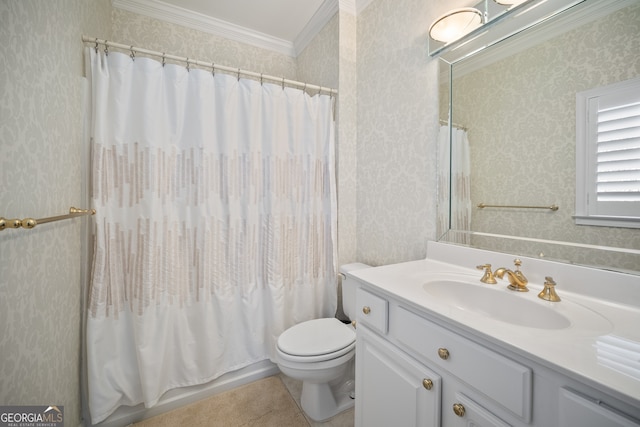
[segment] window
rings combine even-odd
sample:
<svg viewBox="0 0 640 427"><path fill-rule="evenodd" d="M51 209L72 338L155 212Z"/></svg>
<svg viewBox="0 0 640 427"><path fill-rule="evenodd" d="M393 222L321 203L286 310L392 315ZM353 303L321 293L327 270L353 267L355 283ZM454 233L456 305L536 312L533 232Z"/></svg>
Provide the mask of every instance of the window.
<svg viewBox="0 0 640 427"><path fill-rule="evenodd" d="M576 192L576 224L640 228L640 78L630 80L582 92L577 94Z"/></svg>

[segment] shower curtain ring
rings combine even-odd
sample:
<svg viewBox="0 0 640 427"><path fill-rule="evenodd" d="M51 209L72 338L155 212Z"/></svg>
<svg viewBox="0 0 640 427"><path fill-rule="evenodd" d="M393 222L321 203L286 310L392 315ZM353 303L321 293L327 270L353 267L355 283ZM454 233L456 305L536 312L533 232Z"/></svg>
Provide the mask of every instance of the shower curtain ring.
<svg viewBox="0 0 640 427"><path fill-rule="evenodd" d="M260 83L262 87L263 84L263 73L260 73Z"/></svg>
<svg viewBox="0 0 640 427"><path fill-rule="evenodd" d="M99 42L98 44L98 38L95 38L95 52L97 55L98 51Z"/></svg>
<svg viewBox="0 0 640 427"><path fill-rule="evenodd" d="M212 76L215 77L215 63L212 63Z"/></svg>
<svg viewBox="0 0 640 427"><path fill-rule="evenodd" d="M237 79L239 82L240 78L240 68L238 68L237 71Z"/></svg>
<svg viewBox="0 0 640 427"><path fill-rule="evenodd" d="M285 84L285 79L283 75L282 80L282 90L284 90Z"/></svg>
<svg viewBox="0 0 640 427"><path fill-rule="evenodd" d="M166 59L165 52L163 52L162 57L162 66L164 67L166 63Z"/></svg>
<svg viewBox="0 0 640 427"><path fill-rule="evenodd" d="M108 56L109 52L108 51L108 40L105 40L105 46L104 50L105 56Z"/></svg>
<svg viewBox="0 0 640 427"><path fill-rule="evenodd" d="M134 60L135 62L135 53L133 49L135 48L132 46L130 46L130 56L133 62Z"/></svg>
<svg viewBox="0 0 640 427"><path fill-rule="evenodd" d="M189 58L187 58L186 61L186 68L187 72L190 72L190 65Z"/></svg>

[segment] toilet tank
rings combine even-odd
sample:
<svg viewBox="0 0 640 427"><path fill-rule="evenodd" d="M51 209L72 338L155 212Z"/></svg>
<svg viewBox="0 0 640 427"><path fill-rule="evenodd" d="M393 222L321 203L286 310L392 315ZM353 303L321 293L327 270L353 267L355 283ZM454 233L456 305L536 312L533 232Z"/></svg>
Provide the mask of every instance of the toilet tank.
<svg viewBox="0 0 640 427"><path fill-rule="evenodd" d="M344 274L342 281L342 304L345 315L352 320L355 318L355 310L357 281L347 276L346 273L365 268L370 268L371 266L361 263L354 263L350 264L346 264L340 267L340 272Z"/></svg>

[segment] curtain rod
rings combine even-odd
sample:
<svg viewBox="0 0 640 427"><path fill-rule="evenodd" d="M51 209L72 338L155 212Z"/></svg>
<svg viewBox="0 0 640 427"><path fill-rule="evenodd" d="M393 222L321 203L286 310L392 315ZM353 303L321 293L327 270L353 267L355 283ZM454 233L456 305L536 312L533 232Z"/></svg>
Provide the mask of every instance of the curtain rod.
<svg viewBox="0 0 640 427"><path fill-rule="evenodd" d="M191 64L212 69L213 71L218 70L233 74L248 76L256 78L262 81L267 80L285 85L299 88L328 93L330 95L337 95L338 91L334 89L292 80L281 77L277 77L264 74L216 64L168 54L162 52L150 50L113 42L83 35L81 40L85 43L95 43L97 48L98 45L103 45L108 47L112 47L129 51L133 53L140 53L163 58L172 60L186 63L187 65Z"/></svg>

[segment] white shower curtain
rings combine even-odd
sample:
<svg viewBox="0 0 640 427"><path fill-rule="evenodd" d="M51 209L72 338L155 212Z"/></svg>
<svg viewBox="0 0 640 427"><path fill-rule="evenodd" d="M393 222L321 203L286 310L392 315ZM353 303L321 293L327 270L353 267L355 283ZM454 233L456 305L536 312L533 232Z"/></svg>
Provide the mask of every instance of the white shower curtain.
<svg viewBox="0 0 640 427"><path fill-rule="evenodd" d="M439 168L438 185L438 236L442 236L449 229L463 231L471 231L471 223L470 158L470 148L466 130L453 127L449 138L449 126L440 126L438 149L438 164L443 166ZM466 233L457 233L447 236L447 241L466 244L470 244L470 236Z"/></svg>
<svg viewBox="0 0 640 427"><path fill-rule="evenodd" d="M336 301L336 216L332 98L324 95L310 96L302 91L226 75L161 63L148 58L134 58L111 51L108 56L89 48L92 95L93 206L96 210L94 265L87 309L87 338L89 405L93 424L102 421L120 405L154 405L168 389L207 382L225 373L265 359L274 359L276 338L285 328L307 319L334 315Z"/></svg>

